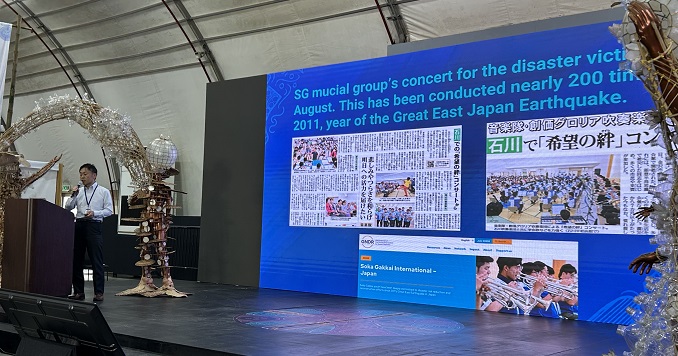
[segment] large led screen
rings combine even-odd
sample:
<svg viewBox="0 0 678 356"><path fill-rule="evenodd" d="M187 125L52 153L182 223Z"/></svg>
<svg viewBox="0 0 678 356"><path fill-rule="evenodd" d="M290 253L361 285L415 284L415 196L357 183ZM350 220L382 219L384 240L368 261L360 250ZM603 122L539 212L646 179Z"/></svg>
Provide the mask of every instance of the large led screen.
<svg viewBox="0 0 678 356"><path fill-rule="evenodd" d="M564 318L626 323L625 309L642 289L642 278L627 271L628 264L637 254L652 250L647 237L655 233L654 227L633 217L634 211L652 201L648 193L658 174L668 168L664 151L653 143L657 134L644 123L654 104L634 75L618 68L626 53L608 31L609 22L516 36L357 62L276 73L268 75L264 192L260 287L274 288Z"/></svg>

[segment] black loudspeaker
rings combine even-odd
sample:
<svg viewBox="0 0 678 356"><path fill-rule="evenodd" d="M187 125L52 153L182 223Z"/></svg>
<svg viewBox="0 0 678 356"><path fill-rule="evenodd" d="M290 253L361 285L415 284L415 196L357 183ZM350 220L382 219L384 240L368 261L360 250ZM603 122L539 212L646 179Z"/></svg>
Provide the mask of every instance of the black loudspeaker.
<svg viewBox="0 0 678 356"><path fill-rule="evenodd" d="M560 215L562 219L562 220L568 221L571 215L570 211L566 209L564 209L560 211Z"/></svg>
<svg viewBox="0 0 678 356"><path fill-rule="evenodd" d="M499 216L503 209L503 205L499 202L498 201L494 201L487 204L487 210L486 215L489 216Z"/></svg>
<svg viewBox="0 0 678 356"><path fill-rule="evenodd" d="M0 305L22 339L15 355L69 355L73 354L82 355L124 355L123 351L96 304L3 289L0 289Z"/></svg>

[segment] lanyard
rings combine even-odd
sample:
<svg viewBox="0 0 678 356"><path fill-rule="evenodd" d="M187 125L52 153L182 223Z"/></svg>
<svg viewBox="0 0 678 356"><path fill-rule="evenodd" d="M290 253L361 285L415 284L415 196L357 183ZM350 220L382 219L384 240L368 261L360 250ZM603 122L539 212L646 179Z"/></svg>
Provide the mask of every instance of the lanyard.
<svg viewBox="0 0 678 356"><path fill-rule="evenodd" d="M90 204L92 200L97 188L98 188L98 184L97 184L92 193L89 199L87 197L86 186L84 190L86 202L87 204L87 210L90 210Z"/></svg>

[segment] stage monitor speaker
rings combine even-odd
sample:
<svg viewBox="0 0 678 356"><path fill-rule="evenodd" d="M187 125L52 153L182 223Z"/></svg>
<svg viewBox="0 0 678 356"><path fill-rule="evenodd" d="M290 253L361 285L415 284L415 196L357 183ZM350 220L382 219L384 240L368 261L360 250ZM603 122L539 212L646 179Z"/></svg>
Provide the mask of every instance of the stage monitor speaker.
<svg viewBox="0 0 678 356"><path fill-rule="evenodd" d="M15 355L37 355L33 351L40 350L40 355L125 355L117 340L96 304L3 289L0 289L0 305L22 339Z"/></svg>

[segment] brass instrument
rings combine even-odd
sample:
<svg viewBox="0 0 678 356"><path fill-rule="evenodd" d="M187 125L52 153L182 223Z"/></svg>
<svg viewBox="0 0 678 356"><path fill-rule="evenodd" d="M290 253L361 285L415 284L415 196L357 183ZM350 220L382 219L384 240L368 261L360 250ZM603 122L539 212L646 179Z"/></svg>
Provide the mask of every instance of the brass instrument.
<svg viewBox="0 0 678 356"><path fill-rule="evenodd" d="M576 283L569 286L561 284L559 280L554 278L546 277L546 284L544 290L553 296L557 296L565 298L570 300L574 299L578 297L578 287ZM534 276L521 273L520 276L521 280L531 289L533 288L534 284L539 278Z"/></svg>
<svg viewBox="0 0 678 356"><path fill-rule="evenodd" d="M551 301L532 295L530 291L524 290L519 287L513 287L495 278L488 278L483 285L489 289L484 292L485 296L500 303L504 307L508 309L513 309L517 308L523 311L526 316L539 304L542 304L547 311L550 306Z"/></svg>

